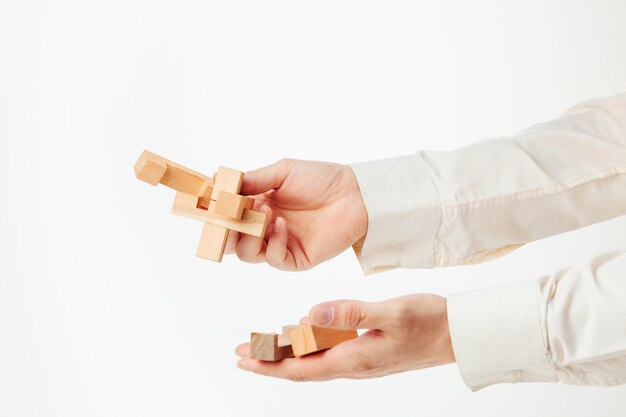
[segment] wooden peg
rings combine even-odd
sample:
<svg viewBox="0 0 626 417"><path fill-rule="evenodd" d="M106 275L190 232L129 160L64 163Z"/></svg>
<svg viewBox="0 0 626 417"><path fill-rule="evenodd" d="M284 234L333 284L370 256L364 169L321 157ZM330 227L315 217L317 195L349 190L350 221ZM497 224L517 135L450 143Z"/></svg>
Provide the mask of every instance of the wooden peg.
<svg viewBox="0 0 626 417"><path fill-rule="evenodd" d="M165 160L145 150L140 156L134 167L134 171L137 178L154 186L156 186L161 180L167 170L167 165Z"/></svg>
<svg viewBox="0 0 626 417"><path fill-rule="evenodd" d="M230 218L239 220L243 215L244 209L250 206L250 199L254 205L254 200L238 194L234 194L223 190L220 190L215 204L214 213L222 215Z"/></svg>
<svg viewBox="0 0 626 417"><path fill-rule="evenodd" d="M215 177L211 199L211 200L218 201L218 196L220 191L225 191L234 194L239 194L243 180L244 175L243 172L229 168L223 167L219 167L218 171Z"/></svg>
<svg viewBox="0 0 626 417"><path fill-rule="evenodd" d="M137 178L152 185L162 184L171 188L177 191L199 197L203 196L208 192L212 196L213 179L197 172L168 160L151 152L144 150L135 165L134 170Z"/></svg>
<svg viewBox="0 0 626 417"><path fill-rule="evenodd" d="M251 333L251 358L266 361L279 361L285 358L294 357L293 352L290 344L279 340L279 335L275 333Z"/></svg>
<svg viewBox="0 0 626 417"><path fill-rule="evenodd" d="M197 207L198 203L198 197L180 192L177 192L172 209L172 213L197 220L202 222L211 224L258 237L264 236L269 220L266 213L245 209L242 218L238 220L228 218Z"/></svg>
<svg viewBox="0 0 626 417"><path fill-rule="evenodd" d="M223 257L225 246L228 236L229 230L223 227L212 225L214 224L204 223L196 254L200 258L206 259L217 262L221 262Z"/></svg>
<svg viewBox="0 0 626 417"><path fill-rule="evenodd" d="M358 337L357 330L346 330L325 328L312 325L302 325L297 328L288 330L294 355L298 357L334 347L338 344Z"/></svg>

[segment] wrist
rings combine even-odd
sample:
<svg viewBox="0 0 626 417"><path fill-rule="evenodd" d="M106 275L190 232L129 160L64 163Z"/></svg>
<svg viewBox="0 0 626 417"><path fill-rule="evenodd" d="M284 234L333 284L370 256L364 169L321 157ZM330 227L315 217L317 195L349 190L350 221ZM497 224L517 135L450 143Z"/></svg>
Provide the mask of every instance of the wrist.
<svg viewBox="0 0 626 417"><path fill-rule="evenodd" d="M356 175L350 166L346 165L345 164L344 169L347 180L350 198L350 203L354 210L354 217L353 222L355 230L353 241L352 243L354 244L364 239L368 229L368 215L366 207Z"/></svg>
<svg viewBox="0 0 626 417"><path fill-rule="evenodd" d="M441 364L447 364L456 362L455 356L451 339L450 330L448 321L447 306L447 299L443 298L443 308L441 324L440 329L441 359Z"/></svg>

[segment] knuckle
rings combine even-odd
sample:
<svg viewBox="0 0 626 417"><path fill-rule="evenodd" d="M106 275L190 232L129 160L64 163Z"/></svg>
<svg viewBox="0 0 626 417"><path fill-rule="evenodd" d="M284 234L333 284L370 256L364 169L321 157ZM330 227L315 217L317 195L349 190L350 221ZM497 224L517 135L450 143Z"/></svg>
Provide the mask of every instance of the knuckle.
<svg viewBox="0 0 626 417"><path fill-rule="evenodd" d="M368 374L374 371L377 368L373 360L372 362L370 355L362 351L358 351L353 354L351 366L351 371L353 374L360 375Z"/></svg>
<svg viewBox="0 0 626 417"><path fill-rule="evenodd" d="M354 303L350 303L345 307L344 314L344 325L348 328L356 328L364 321L365 317L363 310L358 304Z"/></svg>

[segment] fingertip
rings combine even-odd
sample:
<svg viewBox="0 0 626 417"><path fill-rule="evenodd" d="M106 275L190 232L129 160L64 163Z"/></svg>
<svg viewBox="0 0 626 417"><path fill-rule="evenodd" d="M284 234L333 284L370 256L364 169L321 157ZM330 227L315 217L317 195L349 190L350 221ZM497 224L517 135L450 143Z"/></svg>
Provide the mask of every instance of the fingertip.
<svg viewBox="0 0 626 417"><path fill-rule="evenodd" d="M332 304L328 303L324 303L313 307L309 312L309 316L313 324L321 326L327 326L331 324L335 316L335 310Z"/></svg>
<svg viewBox="0 0 626 417"><path fill-rule="evenodd" d="M293 257L287 248L288 240L287 224L283 217L277 217L274 223L273 223L271 232L269 236L266 251L266 259L268 264L276 268L287 270L293 269L294 265Z"/></svg>
<svg viewBox="0 0 626 417"><path fill-rule="evenodd" d="M277 217L275 220L273 229L273 233L276 234L283 232L286 228L286 224L285 219L281 217Z"/></svg>
<svg viewBox="0 0 626 417"><path fill-rule="evenodd" d="M242 358L251 356L250 355L250 344L248 343L243 343L236 347L235 352L236 355Z"/></svg>

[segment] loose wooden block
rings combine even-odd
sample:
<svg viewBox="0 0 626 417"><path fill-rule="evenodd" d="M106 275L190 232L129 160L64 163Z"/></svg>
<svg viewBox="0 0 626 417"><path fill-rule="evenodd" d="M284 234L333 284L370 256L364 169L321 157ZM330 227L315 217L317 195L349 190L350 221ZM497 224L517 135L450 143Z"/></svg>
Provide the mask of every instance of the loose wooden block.
<svg viewBox="0 0 626 417"><path fill-rule="evenodd" d="M214 213L222 215L230 218L239 220L243 215L244 209L250 205L249 200L252 200L250 198L222 190L220 190L215 204Z"/></svg>
<svg viewBox="0 0 626 417"><path fill-rule="evenodd" d="M198 257L218 262L222 261L229 230L223 227L217 226L208 223L204 223L196 254Z"/></svg>
<svg viewBox="0 0 626 417"><path fill-rule="evenodd" d="M224 216L197 207L198 203L198 197L180 192L177 192L172 209L172 213L197 220L202 222L211 224L258 237L263 237L265 233L268 223L268 215L264 213L246 209L245 208L241 220L230 219Z"/></svg>
<svg viewBox="0 0 626 417"><path fill-rule="evenodd" d="M302 325L297 328L289 330L289 334L294 355L297 357L331 348L338 344L358 337L357 330L345 330L324 328L312 325Z"/></svg>
<svg viewBox="0 0 626 417"><path fill-rule="evenodd" d="M278 340L279 346L282 345L291 345L291 340L289 335L289 331L291 330L299 327L299 325L287 325L282 327L282 334L278 335Z"/></svg>
<svg viewBox="0 0 626 417"><path fill-rule="evenodd" d="M225 191L234 194L239 194L243 180L244 175L243 172L229 168L223 167L219 167L213 186L213 191L211 197L212 200L218 200L219 191Z"/></svg>
<svg viewBox="0 0 626 417"><path fill-rule="evenodd" d="M296 329L300 327L300 325L286 325L282 327L282 335L286 337L289 337L289 332L294 329Z"/></svg>
<svg viewBox="0 0 626 417"><path fill-rule="evenodd" d="M153 185L160 183L174 189L174 190L199 197L204 196L209 187L213 187L213 179L197 172L168 160L145 149L140 156L134 168L137 178ZM211 189L209 195L214 191Z"/></svg>
<svg viewBox="0 0 626 417"><path fill-rule="evenodd" d="M279 335L275 333L251 333L251 358L266 361L279 361L285 358L294 357L293 352L290 344L286 343L283 339L282 344L279 339Z"/></svg>

